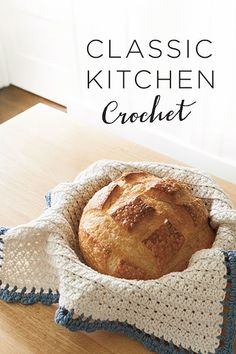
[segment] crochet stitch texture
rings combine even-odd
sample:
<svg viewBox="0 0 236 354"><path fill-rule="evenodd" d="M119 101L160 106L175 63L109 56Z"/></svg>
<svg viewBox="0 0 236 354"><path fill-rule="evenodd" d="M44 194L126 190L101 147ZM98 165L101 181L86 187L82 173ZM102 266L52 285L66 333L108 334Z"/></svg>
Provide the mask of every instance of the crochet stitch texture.
<svg viewBox="0 0 236 354"><path fill-rule="evenodd" d="M72 182L62 183L57 186L46 196L47 206L41 216L27 224L17 226L11 229L0 228L0 241L2 242L0 276L1 281L0 296L7 301L20 301L24 303L42 302L48 304L59 301L59 306L55 318L56 322L65 326L72 330L80 329L89 331L100 329L123 332L139 340L152 350L162 353L232 353L233 338L235 331L236 283L236 222L236 213L227 197L209 176L195 169L153 162L133 162L129 163L102 160L92 165L84 171ZM120 176L123 172L137 169L149 172L159 177L170 176L185 182L190 186L194 195L203 199L209 211L211 225L217 232L216 239L211 249L201 250L193 255L186 270L168 274L156 280L132 280L120 279L98 273L83 263L79 254L75 253L79 223L83 208L96 191ZM222 309L228 301L229 311L225 314ZM229 301L225 299L226 289L229 294ZM222 334L223 320L225 329L224 338ZM232 285L227 289L227 280Z"/></svg>

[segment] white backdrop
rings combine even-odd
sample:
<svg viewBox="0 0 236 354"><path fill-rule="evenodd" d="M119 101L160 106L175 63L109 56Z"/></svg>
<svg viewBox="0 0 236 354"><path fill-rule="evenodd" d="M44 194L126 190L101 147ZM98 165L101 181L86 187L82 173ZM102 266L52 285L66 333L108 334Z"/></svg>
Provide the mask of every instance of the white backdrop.
<svg viewBox="0 0 236 354"><path fill-rule="evenodd" d="M121 134L176 158L222 176L236 182L236 145L235 141L236 123L236 111L234 103L234 84L236 77L235 65L236 57L236 6L233 0L225 2L220 1L202 0L197 2L168 0L164 1L149 1L148 5L141 1L120 1L116 3L105 1L95 2L91 0L86 2L82 17L80 4L75 2L76 29L77 42L80 48L79 63L79 98L72 108L81 109L82 102L97 112L96 121L100 119L102 108L112 99L117 99L124 112L136 110L141 111L149 108L156 93L160 93L164 99L163 106L168 110L183 97L190 102L197 101L192 114L184 123L176 122L165 122L134 128L115 126L116 131L120 130ZM102 68L106 70L129 69L136 72L140 69L147 69L153 71L159 69L164 75L171 69L175 72L180 69L192 69L194 74L199 68L206 72L214 68L215 74L215 86L214 90L207 88L188 90L167 89L163 88L159 90L154 89L142 90L130 86L127 90L115 89L109 90L96 88L88 90L86 86L86 72L87 68L93 68L95 72ZM106 47L109 38L113 40L115 54L126 53L134 38L140 43L146 45L142 52L147 53L148 42L152 39L160 39L165 43L170 39L175 38L183 41L187 39L194 43L203 38L209 38L212 42L212 57L206 60L202 60L193 55L188 59L182 58L172 60L166 57L155 60L146 57L142 59L138 56L131 56L129 60L125 59L109 59L107 49L102 58L94 60L87 55L86 46L89 41L95 38L102 39Z"/></svg>
<svg viewBox="0 0 236 354"><path fill-rule="evenodd" d="M5 56L2 43L1 42L1 37L0 40L0 88L7 86L9 83L8 78L8 74L6 64Z"/></svg>
<svg viewBox="0 0 236 354"><path fill-rule="evenodd" d="M181 123L176 121L147 124L120 125L115 124L105 128L112 131L183 161L232 181L236 183L236 144L235 140L236 124L236 111L234 101L234 84L236 77L235 65L236 59L236 4L234 0L223 1L201 0L196 2L185 0L150 0L146 2L139 0L114 2L106 0L49 0L10 0L8 4L7 55L10 82L38 94L68 106L68 110L79 119L87 119L101 126L101 114L104 107L110 100L117 100L122 111L127 112L150 110L152 102L156 94L161 94L163 112L169 110L184 97L187 103L197 101L188 120ZM125 90L120 87L120 77L115 77L115 83L112 89L100 89L95 87L88 90L86 86L86 77L88 68L95 73L103 68L105 75L108 69L113 73L118 69L128 69L135 73L139 70L147 69L153 72L158 70L165 75L171 68L173 75L180 70L191 69L195 74L199 69L206 73L213 69L215 73L215 88L204 87L200 90L196 88L191 90L170 89L163 86L158 90L154 87L147 90L139 90L130 82ZM188 38L192 44L203 38L211 39L212 43L212 58L205 60L190 53L190 58L181 57L174 60L164 56L156 60L148 57L148 42L153 39L160 39L164 48L167 41L171 39L177 39L184 43ZM103 58L93 59L88 56L86 49L87 43L96 38L103 41ZM145 60L134 55L125 60L124 55L134 39L138 41L145 56ZM108 59L108 42L111 38L115 54L121 54L124 59Z"/></svg>
<svg viewBox="0 0 236 354"><path fill-rule="evenodd" d="M0 10L1 8L0 15L0 88L4 87L9 85L8 73L7 66L7 60L5 50L5 44L6 36L4 31L5 29L5 8L3 0L0 0Z"/></svg>

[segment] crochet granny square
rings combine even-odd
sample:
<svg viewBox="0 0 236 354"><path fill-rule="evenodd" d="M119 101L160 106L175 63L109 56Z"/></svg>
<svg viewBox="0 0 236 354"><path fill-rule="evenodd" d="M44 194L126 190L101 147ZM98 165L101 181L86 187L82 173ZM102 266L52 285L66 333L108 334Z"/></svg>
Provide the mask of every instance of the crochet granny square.
<svg viewBox="0 0 236 354"><path fill-rule="evenodd" d="M100 329L124 333L138 340L151 350L160 354L171 353L207 353L228 354L233 353L233 339L235 334L236 322L236 213L226 195L209 176L195 169L153 162L124 162L103 160L95 163L79 174L73 182L61 183L46 195L47 206L40 216L29 223L12 228L0 228L0 241L2 246L0 252L0 298L9 302L18 301L25 304L40 302L48 304L60 301L55 316L55 322L72 330L92 331ZM155 280L133 280L121 279L98 273L83 263L78 248L78 229L81 215L84 207L95 192L123 174L123 172L141 170L149 172L161 178L165 176L173 177L188 184L194 195L204 200L209 212L211 226L216 230L216 238L212 248L199 251L192 256L187 269L181 272L173 272Z"/></svg>

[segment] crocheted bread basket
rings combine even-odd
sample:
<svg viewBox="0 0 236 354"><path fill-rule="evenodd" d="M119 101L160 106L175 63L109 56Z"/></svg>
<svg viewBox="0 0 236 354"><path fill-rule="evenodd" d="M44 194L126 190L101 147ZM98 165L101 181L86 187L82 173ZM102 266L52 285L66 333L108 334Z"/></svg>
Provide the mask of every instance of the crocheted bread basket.
<svg viewBox="0 0 236 354"><path fill-rule="evenodd" d="M101 160L84 170L72 183L61 183L46 195L47 207L37 219L10 229L0 228L2 248L0 252L0 277L1 281L0 298L9 302L18 301L25 304L40 302L44 304L60 303L55 315L55 322L73 330L93 331L100 329L124 333L139 340L149 349L160 354L171 353L233 353L233 339L235 334L236 322L236 213L223 191L214 183L210 177L195 169L153 162L125 162ZM211 225L217 232L216 239L211 249L198 251L192 257L186 270L168 274L156 280L128 280L100 274L83 263L79 254L75 253L79 223L83 208L96 191L118 177L124 172L137 169L147 171L159 177L170 176L185 182L190 186L194 194L204 200L209 212Z"/></svg>

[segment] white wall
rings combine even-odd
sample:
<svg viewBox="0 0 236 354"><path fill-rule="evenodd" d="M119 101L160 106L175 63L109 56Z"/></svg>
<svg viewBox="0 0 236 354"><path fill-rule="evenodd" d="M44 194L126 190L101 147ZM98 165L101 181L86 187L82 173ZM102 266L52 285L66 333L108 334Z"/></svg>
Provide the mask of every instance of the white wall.
<svg viewBox="0 0 236 354"><path fill-rule="evenodd" d="M0 88L4 87L9 85L8 71L7 66L7 62L5 45L6 35L4 31L5 29L5 7L3 2L1 3L0 1L0 10L1 8L0 15Z"/></svg>
<svg viewBox="0 0 236 354"><path fill-rule="evenodd" d="M75 48L73 30L73 16L70 1L62 0L8 0L6 12L7 20L5 26L7 29L7 56L10 82L27 90L62 104L66 104L66 98L71 92L75 92L76 83L74 79L77 68L74 54Z"/></svg>
<svg viewBox="0 0 236 354"><path fill-rule="evenodd" d="M0 37L0 88L2 88L6 86L8 86L9 82L8 79L8 75L6 63L5 54L3 46Z"/></svg>
<svg viewBox="0 0 236 354"><path fill-rule="evenodd" d="M8 0L7 57L10 82L16 85L60 103L68 105L68 110L81 119L85 118L91 120L95 124L101 125L101 114L104 107L110 100L117 99L121 110L126 112L150 110L155 94L161 94L163 111L167 111L183 98L190 102L196 100L197 102L190 117L184 122L164 122L148 125L136 123L132 126L115 124L105 128L112 131L183 161L232 181L236 183L236 146L235 137L236 127L234 97L234 84L236 77L235 63L236 59L236 24L235 20L236 5L234 0L223 1L201 0L197 2L168 0L150 0L146 2L135 0L114 2L107 0L49 0ZM195 72L199 69L205 71L215 69L215 90L208 88L188 90L169 89L167 88L142 90L135 88L131 82L125 90L120 88L120 80L117 76L112 90L95 88L88 90L86 86L87 68L94 71L103 69L105 73L109 69L113 72L118 69L130 69L134 73L141 69L158 70L164 73L171 69L173 73L188 68ZM160 39L163 43L174 38L183 40L189 39L193 42L206 37L213 41L213 57L208 60L202 60L193 55L189 59L183 58L172 60L165 56L156 60L148 58L144 59L134 56L127 59L109 59L107 50L108 40L112 40L115 52L124 56L133 39L137 39L141 46L144 54L148 54L148 42L152 39ZM86 48L88 41L95 38L101 39L105 45L104 56L96 61L87 55Z"/></svg>
<svg viewBox="0 0 236 354"><path fill-rule="evenodd" d="M140 124L131 126L115 124L107 129L112 130L137 142L141 143L187 163L203 169L232 181L236 183L236 142L235 138L236 126L236 110L234 102L236 71L234 63L236 62L236 24L235 20L236 12L236 4L234 0L224 2L220 1L202 0L195 2L184 0L179 1L171 0L160 1L152 0L145 2L140 0L112 2L104 0L97 2L87 0L82 9L80 2L75 2L76 33L78 45L80 49L79 74L79 89L76 100L71 103L71 110L81 118L85 115L82 105L86 105L94 112L89 114L96 122L101 121L101 114L103 107L112 99L116 99L119 103L121 111L128 112L150 110L153 99L156 94L161 94L163 111L168 111L183 98L188 102L197 101L189 118L182 123L178 121L155 123L148 125ZM138 70L145 69L153 72L158 69L165 74L171 69L173 74L182 69L191 69L195 74L199 69L207 73L215 70L215 89L205 87L201 89L183 90L165 88L142 90L136 88L131 83L125 91L118 87L112 89L86 88L86 70L91 68L95 73L101 69L114 71L118 69L131 69L135 74ZM164 56L156 60L152 59L147 56L143 59L138 56L132 56L128 59L108 59L108 40L112 39L115 54L125 55L132 41L137 39L145 56L148 52L148 42L152 39L160 39L165 44L168 40L174 38L184 41L189 38L192 43L204 38L212 40L212 58L205 60L190 54L190 59L182 58L174 60ZM105 49L103 57L99 59L88 58L86 47L88 41L95 38L103 40ZM116 86L119 86L119 77L116 77Z"/></svg>

